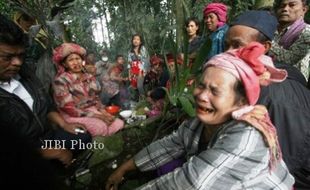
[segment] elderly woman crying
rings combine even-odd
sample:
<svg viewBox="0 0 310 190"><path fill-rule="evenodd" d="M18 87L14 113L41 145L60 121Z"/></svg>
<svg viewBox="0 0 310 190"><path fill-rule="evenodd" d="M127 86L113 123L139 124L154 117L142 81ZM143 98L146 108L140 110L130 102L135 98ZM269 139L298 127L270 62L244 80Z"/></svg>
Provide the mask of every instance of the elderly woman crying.
<svg viewBox="0 0 310 190"><path fill-rule="evenodd" d="M97 84L94 76L84 71L82 64L86 51L85 49L78 45L73 43L65 43L54 49L53 60L57 68L57 74L53 83L53 91L54 99L58 109L66 121L70 123L82 123L92 136L98 136L96 135L106 136L111 135L123 128L124 122L105 111L104 106L100 101L98 94L100 90L100 86Z"/></svg>
<svg viewBox="0 0 310 190"><path fill-rule="evenodd" d="M259 116L255 112L249 113L253 108L259 96L260 90L259 81L263 80L266 84L273 81L280 81L286 79L286 73L275 68L270 58L263 55L265 48L260 44L254 43L244 48L230 51L217 55L210 59L205 66L204 71L199 84L194 91L196 105L196 118L185 122L171 135L152 143L142 150L131 159L120 166L108 179L105 190L117 189L118 184L122 181L124 174L129 171L138 169L142 171L153 170L177 158L184 157L188 159L182 166L167 174L155 179L137 189L248 189L274 189L291 190L293 185L294 181L282 159L276 132L266 113Z"/></svg>

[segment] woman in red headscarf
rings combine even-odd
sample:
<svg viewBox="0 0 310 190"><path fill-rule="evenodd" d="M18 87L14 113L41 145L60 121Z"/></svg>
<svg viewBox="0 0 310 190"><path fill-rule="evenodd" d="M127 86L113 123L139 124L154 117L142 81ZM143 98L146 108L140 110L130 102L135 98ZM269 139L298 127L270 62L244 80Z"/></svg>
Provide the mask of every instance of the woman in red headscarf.
<svg viewBox="0 0 310 190"><path fill-rule="evenodd" d="M207 5L206 5L203 11L204 17L205 26L209 32L209 34L208 38L210 38L212 42L211 50L210 51L207 57L207 59L209 59L215 55L224 52L225 48L225 35L229 27L226 23L227 19L227 8L225 4L221 3L211 3Z"/></svg>
<svg viewBox="0 0 310 190"><path fill-rule="evenodd" d="M68 123L79 123L83 124L92 136L102 135L103 136L111 135L122 129L124 125L123 121L113 116L105 111L104 106L100 101L98 94L100 90L100 86L97 85L96 80L94 76L85 72L82 63L86 52L85 49L78 45L73 43L64 43L56 48L53 55L53 60L57 68L57 74L54 80L53 87L54 95L54 99L60 112Z"/></svg>
<svg viewBox="0 0 310 190"><path fill-rule="evenodd" d="M153 55L150 60L151 65L151 69L150 70L146 75L144 79L144 88L147 93L148 95L149 93L149 91L158 87L166 87L166 84L169 79L169 74L166 68L165 68L163 59L157 55Z"/></svg>
<svg viewBox="0 0 310 190"><path fill-rule="evenodd" d="M286 77L286 72L276 69L269 58L270 65L263 65L262 58L266 62L267 56L263 55L265 48L260 44L256 43L244 48L223 53L213 57L206 65L198 85L194 91L196 106L196 118L186 121L175 131L170 135L151 144L139 152L131 159L120 166L108 179L105 190L117 189L118 184L122 182L124 174L133 170L148 171L156 169L174 159L184 157L188 160L180 167L167 174L148 182L138 189L214 189L272 189L291 190L294 183L294 179L288 170L282 158L275 128L270 121L267 112L258 117L247 118L246 113L250 111L257 101L260 91L259 80L268 83L272 81L283 81Z"/></svg>

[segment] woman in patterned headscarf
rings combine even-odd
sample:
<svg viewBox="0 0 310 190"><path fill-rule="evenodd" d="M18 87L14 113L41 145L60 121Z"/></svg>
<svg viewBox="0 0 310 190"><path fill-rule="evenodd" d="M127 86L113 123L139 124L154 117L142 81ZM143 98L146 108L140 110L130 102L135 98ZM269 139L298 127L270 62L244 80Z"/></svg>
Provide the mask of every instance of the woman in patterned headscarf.
<svg viewBox="0 0 310 190"><path fill-rule="evenodd" d="M59 110L67 122L72 123L79 123L83 124L92 136L102 135L103 136L111 135L124 127L124 122L117 118L106 112L98 96L101 87L97 85L96 80L94 76L85 72L83 67L82 62L86 53L85 49L78 45L73 43L65 43L54 49L53 60L57 68L57 74L54 80L53 86L54 94L54 99Z"/></svg>

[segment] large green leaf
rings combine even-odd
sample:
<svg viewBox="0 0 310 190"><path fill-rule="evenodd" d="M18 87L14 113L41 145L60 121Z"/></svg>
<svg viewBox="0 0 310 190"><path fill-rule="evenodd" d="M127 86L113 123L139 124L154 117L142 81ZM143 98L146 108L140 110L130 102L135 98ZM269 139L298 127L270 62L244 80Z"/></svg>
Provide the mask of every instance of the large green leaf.
<svg viewBox="0 0 310 190"><path fill-rule="evenodd" d="M184 97L185 96L180 96L178 99L182 106L182 108L190 117L194 117L195 115L195 110L193 105L188 98Z"/></svg>
<svg viewBox="0 0 310 190"><path fill-rule="evenodd" d="M206 58L211 48L212 43L210 39L208 38L207 38L202 46L199 51L196 58L191 71L192 73L192 74L196 75L197 74L201 74L198 72L202 70L201 69L204 63L205 60L206 62Z"/></svg>

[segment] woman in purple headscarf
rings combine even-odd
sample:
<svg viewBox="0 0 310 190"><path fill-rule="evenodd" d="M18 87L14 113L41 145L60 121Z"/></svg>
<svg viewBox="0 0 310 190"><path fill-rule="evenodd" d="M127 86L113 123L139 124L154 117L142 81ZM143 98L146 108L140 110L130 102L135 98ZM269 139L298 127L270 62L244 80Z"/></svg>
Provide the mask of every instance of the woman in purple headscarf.
<svg viewBox="0 0 310 190"><path fill-rule="evenodd" d="M212 46L207 58L208 59L209 59L215 55L224 52L224 44L225 35L229 27L226 23L227 17L227 6L221 3L211 3L207 5L206 5L203 11L204 15L204 22L206 27L209 32L209 38L210 38L212 42Z"/></svg>

